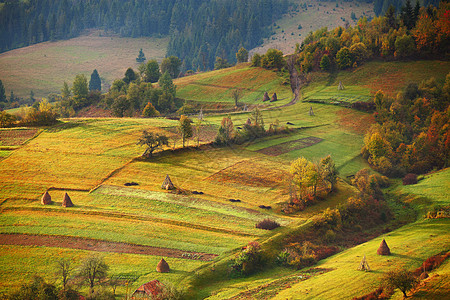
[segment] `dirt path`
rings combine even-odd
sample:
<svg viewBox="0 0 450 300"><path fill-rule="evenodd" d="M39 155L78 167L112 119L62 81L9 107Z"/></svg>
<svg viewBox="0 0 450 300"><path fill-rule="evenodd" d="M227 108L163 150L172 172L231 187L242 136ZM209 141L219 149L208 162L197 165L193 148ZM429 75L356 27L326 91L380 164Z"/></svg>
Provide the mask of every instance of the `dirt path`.
<svg viewBox="0 0 450 300"><path fill-rule="evenodd" d="M218 256L215 254L202 253L173 249L148 246L106 241L73 237L59 236L37 235L15 234L0 234L0 245L12 245L35 246L55 247L105 252L110 252L136 254L152 255L165 257L180 258L194 259L195 256L197 260L208 261L213 259Z"/></svg>

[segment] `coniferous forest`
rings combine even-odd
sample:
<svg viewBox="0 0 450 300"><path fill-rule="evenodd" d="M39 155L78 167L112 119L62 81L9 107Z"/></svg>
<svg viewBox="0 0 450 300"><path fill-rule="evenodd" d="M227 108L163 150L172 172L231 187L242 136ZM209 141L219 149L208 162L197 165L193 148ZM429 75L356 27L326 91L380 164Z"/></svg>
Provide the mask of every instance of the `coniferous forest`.
<svg viewBox="0 0 450 300"><path fill-rule="evenodd" d="M2 52L41 42L72 38L78 36L86 29L97 28L126 37L170 36L168 55L176 55L184 61L183 69L211 69L217 56L236 62L235 53L242 46L248 49L255 47L262 42L262 38L270 34L269 25L287 11L288 0L239 0L221 1L217 0L195 1L169 0L138 0L134 1L104 0L79 1L73 0L40 0L20 1L8 0L0 2L0 51Z"/></svg>

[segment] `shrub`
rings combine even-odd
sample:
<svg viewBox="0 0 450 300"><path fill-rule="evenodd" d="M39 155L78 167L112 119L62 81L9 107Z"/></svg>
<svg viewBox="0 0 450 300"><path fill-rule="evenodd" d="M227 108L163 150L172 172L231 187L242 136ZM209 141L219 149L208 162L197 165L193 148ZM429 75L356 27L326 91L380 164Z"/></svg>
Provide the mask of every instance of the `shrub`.
<svg viewBox="0 0 450 300"><path fill-rule="evenodd" d="M413 272L408 271L403 269L398 269L400 270L395 270L387 272L383 279L383 281L385 285L394 289L398 288L398 289L402 291L404 297L407 297L406 293L414 287L417 282L417 280L413 273Z"/></svg>
<svg viewBox="0 0 450 300"><path fill-rule="evenodd" d="M408 173L410 174L406 174L402 181L403 183L403 185L408 185L417 184L418 180L417 179L417 175L412 173Z"/></svg>
<svg viewBox="0 0 450 300"><path fill-rule="evenodd" d="M264 266L265 263L259 242L250 242L238 255L232 262L232 274L236 276L249 275L258 271Z"/></svg>
<svg viewBox="0 0 450 300"><path fill-rule="evenodd" d="M280 224L277 222L267 218L261 221L256 224L256 228L268 230L272 230L278 227L280 227Z"/></svg>

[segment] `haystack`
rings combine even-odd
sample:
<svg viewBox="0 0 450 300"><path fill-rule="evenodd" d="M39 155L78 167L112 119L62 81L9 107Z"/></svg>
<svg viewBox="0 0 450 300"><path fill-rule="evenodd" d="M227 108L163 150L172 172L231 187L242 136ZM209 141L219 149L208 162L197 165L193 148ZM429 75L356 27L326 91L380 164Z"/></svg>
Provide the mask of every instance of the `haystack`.
<svg viewBox="0 0 450 300"><path fill-rule="evenodd" d="M365 254L362 260L358 269L358 270L369 271L371 270L367 262Z"/></svg>
<svg viewBox="0 0 450 300"><path fill-rule="evenodd" d="M250 118L248 118L245 124L246 125L251 125L252 123Z"/></svg>
<svg viewBox="0 0 450 300"><path fill-rule="evenodd" d="M65 193L64 196L62 204L63 207L73 207L74 205L71 200L71 199L67 193Z"/></svg>
<svg viewBox="0 0 450 300"><path fill-rule="evenodd" d="M341 81L339 81L338 90L344 90L345 89Z"/></svg>
<svg viewBox="0 0 450 300"><path fill-rule="evenodd" d="M269 101L270 99L269 94L268 96L268 92L265 92L263 98L263 102Z"/></svg>
<svg viewBox="0 0 450 300"><path fill-rule="evenodd" d="M275 93L274 93L270 101L270 102L274 102L278 100L277 98L277 94Z"/></svg>
<svg viewBox="0 0 450 300"><path fill-rule="evenodd" d="M42 197L41 200L41 204L44 205L48 205L52 203L52 200L50 195L47 190Z"/></svg>
<svg viewBox="0 0 450 300"><path fill-rule="evenodd" d="M390 255L391 253L389 248L385 240L383 238L383 240L380 245L377 251L377 254L380 255Z"/></svg>
<svg viewBox="0 0 450 300"><path fill-rule="evenodd" d="M158 264L156 268L157 272L163 273L167 273L170 272L170 268L167 262L163 259L161 259L161 260Z"/></svg>
<svg viewBox="0 0 450 300"><path fill-rule="evenodd" d="M166 175L166 177L161 187L163 189L170 190L174 189L174 186L169 176L170 175Z"/></svg>

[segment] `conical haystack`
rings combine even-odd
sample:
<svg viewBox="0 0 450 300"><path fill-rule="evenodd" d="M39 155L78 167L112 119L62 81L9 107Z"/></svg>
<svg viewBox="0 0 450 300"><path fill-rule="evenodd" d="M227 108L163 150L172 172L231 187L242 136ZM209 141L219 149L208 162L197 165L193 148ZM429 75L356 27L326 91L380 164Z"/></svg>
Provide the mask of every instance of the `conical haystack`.
<svg viewBox="0 0 450 300"><path fill-rule="evenodd" d="M270 98L267 92L265 92L263 98L263 102L265 102L270 100Z"/></svg>
<svg viewBox="0 0 450 300"><path fill-rule="evenodd" d="M345 89L341 81L339 81L338 90L344 90Z"/></svg>
<svg viewBox="0 0 450 300"><path fill-rule="evenodd" d="M73 207L74 205L71 200L68 194L66 193L65 192L62 204L63 207Z"/></svg>
<svg viewBox="0 0 450 300"><path fill-rule="evenodd" d="M390 255L391 253L389 248L385 240L383 238L383 240L380 245L380 246L377 251L377 254L380 255Z"/></svg>
<svg viewBox="0 0 450 300"><path fill-rule="evenodd" d="M52 203L52 200L50 195L47 190L42 197L41 200L41 204L44 205L48 205Z"/></svg>
<svg viewBox="0 0 450 300"><path fill-rule="evenodd" d="M275 93L274 93L270 101L270 102L274 102L278 100L277 98L277 94Z"/></svg>
<svg viewBox="0 0 450 300"><path fill-rule="evenodd" d="M248 118L245 124L247 125L251 125L252 122L251 122L250 118Z"/></svg>
<svg viewBox="0 0 450 300"><path fill-rule="evenodd" d="M358 270L369 271L371 270L367 262L365 254L362 260L358 269Z"/></svg>
<svg viewBox="0 0 450 300"><path fill-rule="evenodd" d="M174 189L174 186L169 176L170 175L166 175L166 177L161 187L163 189L170 190Z"/></svg>
<svg viewBox="0 0 450 300"><path fill-rule="evenodd" d="M170 268L167 262L163 259L161 259L161 260L158 264L156 268L157 272L163 273L167 273L170 272Z"/></svg>

